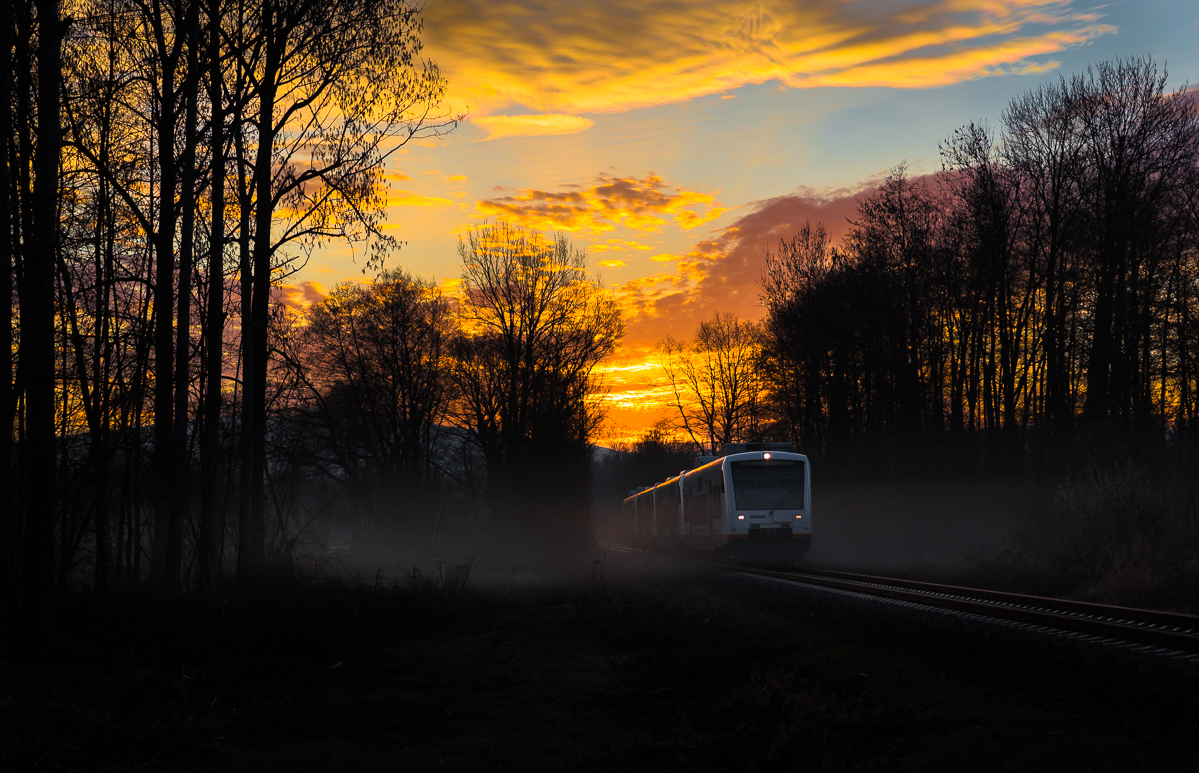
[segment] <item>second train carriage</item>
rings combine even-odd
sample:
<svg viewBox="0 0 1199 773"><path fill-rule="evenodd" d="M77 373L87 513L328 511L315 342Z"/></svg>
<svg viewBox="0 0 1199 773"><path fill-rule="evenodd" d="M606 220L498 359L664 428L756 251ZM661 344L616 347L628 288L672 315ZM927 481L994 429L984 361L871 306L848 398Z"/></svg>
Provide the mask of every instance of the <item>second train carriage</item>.
<svg viewBox="0 0 1199 773"><path fill-rule="evenodd" d="M791 444L767 443L726 444L720 457L699 457L695 469L682 471L679 475L631 494L624 502L625 527L634 545L684 546L697 550L717 551L740 560L782 562L799 560L811 545L810 469L807 457L795 452Z"/></svg>

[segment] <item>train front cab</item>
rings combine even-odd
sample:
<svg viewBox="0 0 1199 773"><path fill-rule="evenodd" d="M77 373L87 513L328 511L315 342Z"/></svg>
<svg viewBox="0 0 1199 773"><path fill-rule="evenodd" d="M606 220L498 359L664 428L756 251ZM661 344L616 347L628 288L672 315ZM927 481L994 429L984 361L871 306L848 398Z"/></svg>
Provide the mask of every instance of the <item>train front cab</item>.
<svg viewBox="0 0 1199 773"><path fill-rule="evenodd" d="M724 456L685 474L682 487L683 533L687 535L685 543L696 550L716 550L739 562L787 563L799 560L809 549L811 542L810 467L806 456L792 452L774 451L752 451Z"/></svg>

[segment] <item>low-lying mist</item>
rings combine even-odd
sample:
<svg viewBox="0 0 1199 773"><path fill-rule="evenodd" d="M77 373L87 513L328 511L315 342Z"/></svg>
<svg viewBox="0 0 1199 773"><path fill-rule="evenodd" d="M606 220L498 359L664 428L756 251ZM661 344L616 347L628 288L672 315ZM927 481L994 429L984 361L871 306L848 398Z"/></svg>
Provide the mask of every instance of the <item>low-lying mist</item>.
<svg viewBox="0 0 1199 773"><path fill-rule="evenodd" d="M300 571L361 582L404 583L431 581L450 591L467 585L501 591L545 586L587 578L602 569L603 555L587 525L591 522L587 513L573 513L562 517L562 528L512 526L480 520L454 528L408 529L357 541L351 546L348 541L334 542L332 547L314 544L297 546L297 563Z"/></svg>
<svg viewBox="0 0 1199 773"><path fill-rule="evenodd" d="M1199 609L1199 517L1193 480L1176 470L1148 470L1130 460L1088 463L1055 479L1027 480L1018 477L975 480L838 481L813 489L813 546L805 561L808 566L881 574L894 573L927 579L1036 594L1077 597L1098 602L1189 610Z"/></svg>
<svg viewBox="0 0 1199 773"><path fill-rule="evenodd" d="M1025 518L1035 494L1022 485L996 481L980 482L911 481L891 482L838 482L821 487L813 483L813 543L804 563L814 566L864 572L899 572L915 569L959 569L1004 547Z"/></svg>

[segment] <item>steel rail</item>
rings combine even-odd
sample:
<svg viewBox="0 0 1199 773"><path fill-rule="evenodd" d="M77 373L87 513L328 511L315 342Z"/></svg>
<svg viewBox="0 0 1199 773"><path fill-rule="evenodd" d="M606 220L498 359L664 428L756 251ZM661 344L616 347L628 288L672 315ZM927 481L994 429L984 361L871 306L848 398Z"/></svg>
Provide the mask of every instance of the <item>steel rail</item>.
<svg viewBox="0 0 1199 773"><path fill-rule="evenodd" d="M1199 616L1067 600L869 575L813 569L782 571L655 553L664 557L793 582L824 587L993 618L1193 654L1199 653ZM608 546L625 551L642 552L622 546Z"/></svg>

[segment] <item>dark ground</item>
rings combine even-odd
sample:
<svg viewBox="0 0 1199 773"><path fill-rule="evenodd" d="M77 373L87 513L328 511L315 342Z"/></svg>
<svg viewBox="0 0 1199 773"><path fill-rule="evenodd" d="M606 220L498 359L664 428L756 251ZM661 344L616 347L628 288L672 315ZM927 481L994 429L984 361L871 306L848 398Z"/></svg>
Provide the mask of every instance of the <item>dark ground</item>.
<svg viewBox="0 0 1199 773"><path fill-rule="evenodd" d="M1126 519L1130 505L1153 503L1152 495L1140 499L1142 491L1120 502L1107 502L1096 494L1088 498L1094 520L1064 518L1054 512L1054 486L1030 487L1004 480L932 481L914 479L900 482L832 483L822 487L814 502L817 534L803 565L814 567L1125 606L1199 614L1199 550L1192 512L1172 510L1160 529L1134 540L1110 521L1112 512ZM1109 558L1088 571L1071 546L1078 542Z"/></svg>
<svg viewBox="0 0 1199 773"><path fill-rule="evenodd" d="M1199 769L1199 664L1128 651L644 556L609 554L596 576L514 586L497 580L453 598L420 581L382 587L315 580L281 582L253 597L232 596L216 609L130 600L107 617L63 630L54 647L29 658L6 653L0 665L0 768L16 770L679 770L1182 771Z"/></svg>

